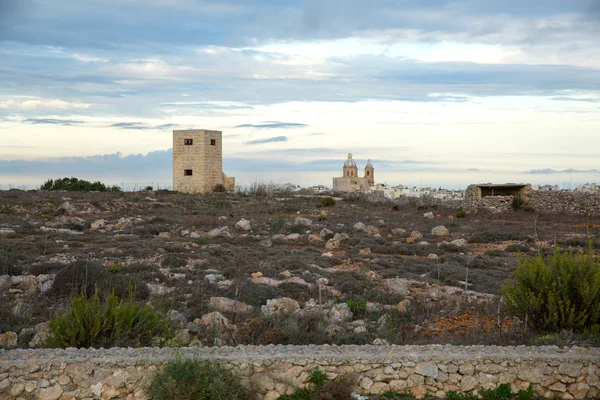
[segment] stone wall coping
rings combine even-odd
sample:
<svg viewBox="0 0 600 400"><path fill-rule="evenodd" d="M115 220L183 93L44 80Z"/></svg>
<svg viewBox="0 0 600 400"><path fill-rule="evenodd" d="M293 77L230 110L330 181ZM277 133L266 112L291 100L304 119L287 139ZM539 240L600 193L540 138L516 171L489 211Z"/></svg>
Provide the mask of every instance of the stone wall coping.
<svg viewBox="0 0 600 400"><path fill-rule="evenodd" d="M89 362L97 364L124 363L141 363L161 364L177 358L195 358L228 361L250 362L267 360L271 362L282 362L291 363L307 361L331 360L341 362L347 361L384 364L402 361L420 362L425 361L445 362L462 361L502 361L541 360L567 362L583 361L596 362L600 359L600 348L595 348L544 346L467 346L433 345L418 346L332 345L310 345L304 346L282 345L268 345L264 346L228 346L218 347L156 348L64 349L21 349L0 351L0 370L4 371L12 367L22 368L34 364L48 364Z"/></svg>

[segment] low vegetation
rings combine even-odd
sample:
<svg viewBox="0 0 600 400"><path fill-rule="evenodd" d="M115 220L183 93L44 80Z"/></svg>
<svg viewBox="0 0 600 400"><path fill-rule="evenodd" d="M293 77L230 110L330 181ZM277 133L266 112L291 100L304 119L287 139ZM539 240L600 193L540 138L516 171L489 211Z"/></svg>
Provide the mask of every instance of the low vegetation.
<svg viewBox="0 0 600 400"><path fill-rule="evenodd" d="M150 386L150 396L156 400L249 400L253 398L250 392L241 385L240 379L230 371L217 364L202 360L192 359L181 359L167 364L163 370L155 375Z"/></svg>
<svg viewBox="0 0 600 400"><path fill-rule="evenodd" d="M40 188L40 190L51 190L55 191L59 190L70 191L82 191L87 192L92 191L105 192L109 191L116 192L120 192L121 188L117 186L108 186L99 181L93 182L72 177L70 178L65 177L65 178L55 180L51 179L47 180Z"/></svg>
<svg viewBox="0 0 600 400"><path fill-rule="evenodd" d="M509 309L520 318L528 323L535 330L545 332L554 332L566 330L580 333L586 331L600 332L600 263L590 248L587 253L563 252L555 247L554 253L548 256L538 255L533 258L520 257L517 262L517 267L515 273L516 283L507 285L503 291Z"/></svg>
<svg viewBox="0 0 600 400"><path fill-rule="evenodd" d="M131 293L129 299L120 299L114 294L109 294L103 302L97 293L90 297L84 295L71 299L69 309L63 314L58 312L50 321L50 326L52 333L46 344L47 347L57 347L61 348L72 347L80 348L99 347L132 347L151 346L154 338L165 339L168 335L168 328L165 320L159 317L155 311L149 306L140 304L135 301L135 293Z"/></svg>
<svg viewBox="0 0 600 400"><path fill-rule="evenodd" d="M328 380L326 374L319 370L314 370L307 380L305 388L297 388L292 394L280 396L276 400L353 400L352 393L356 386L356 379L351 375L345 375L337 377L334 381Z"/></svg>

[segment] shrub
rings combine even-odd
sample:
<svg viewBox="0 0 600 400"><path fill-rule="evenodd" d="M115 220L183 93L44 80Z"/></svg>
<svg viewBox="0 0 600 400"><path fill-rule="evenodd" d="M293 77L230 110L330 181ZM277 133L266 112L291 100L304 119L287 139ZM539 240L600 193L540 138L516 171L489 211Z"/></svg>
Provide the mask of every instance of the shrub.
<svg viewBox="0 0 600 400"><path fill-rule="evenodd" d="M153 187L152 186L148 186L143 190L148 191L153 191Z"/></svg>
<svg viewBox="0 0 600 400"><path fill-rule="evenodd" d="M519 252L523 253L529 251L529 247L527 244L523 243L515 243L508 245L505 249L506 252L510 252L514 253Z"/></svg>
<svg viewBox="0 0 600 400"><path fill-rule="evenodd" d="M600 262L595 259L591 249L585 254L577 254L572 252L562 253L555 247L554 254L546 257L539 255L532 259L519 257L515 273L516 285L508 284L502 289L509 309L520 318L526 318L529 323L534 330L545 331L570 330L578 332L592 328L600 323Z"/></svg>
<svg viewBox="0 0 600 400"><path fill-rule="evenodd" d="M55 190L78 191L101 191L99 192L113 191L120 192L121 188L117 186L106 186L104 183L97 181L93 183L85 180L81 180L73 177L69 178L65 178L53 180L51 179L47 180L40 188L40 190Z"/></svg>
<svg viewBox="0 0 600 400"><path fill-rule="evenodd" d="M184 360L178 360L167 364L163 371L156 374L153 379L150 386L150 395L156 400L242 400L252 398L250 394L241 384L239 379L230 371L218 364L214 364L204 360L188 359Z"/></svg>
<svg viewBox="0 0 600 400"><path fill-rule="evenodd" d="M349 400L353 399L352 395L352 391L356 384L356 379L351 375L344 375L339 377L334 381L328 381L326 375L321 371L317 369L310 376L306 381L307 387L303 389L297 389L290 395L279 396L276 400Z"/></svg>
<svg viewBox="0 0 600 400"><path fill-rule="evenodd" d="M226 192L226 189L224 185L222 184L218 184L214 186L213 191L213 192L218 193L222 193Z"/></svg>
<svg viewBox="0 0 600 400"><path fill-rule="evenodd" d="M320 208L321 207L330 207L335 206L336 202L334 198L330 197L322 197L318 202L316 206Z"/></svg>
<svg viewBox="0 0 600 400"><path fill-rule="evenodd" d="M461 209L456 212L456 217L458 218L462 218L466 217L467 213L465 210Z"/></svg>
<svg viewBox="0 0 600 400"><path fill-rule="evenodd" d="M158 316L152 308L135 302L135 293L132 292L127 300L121 300L115 295L110 293L102 303L97 292L91 297L82 296L71 299L70 303L71 308L62 315L57 311L54 317L50 319L50 328L53 334L46 343L46 347L56 347L60 348L73 347L81 348L96 347L135 347L151 345L153 337L158 336L166 337L168 333L166 321Z"/></svg>

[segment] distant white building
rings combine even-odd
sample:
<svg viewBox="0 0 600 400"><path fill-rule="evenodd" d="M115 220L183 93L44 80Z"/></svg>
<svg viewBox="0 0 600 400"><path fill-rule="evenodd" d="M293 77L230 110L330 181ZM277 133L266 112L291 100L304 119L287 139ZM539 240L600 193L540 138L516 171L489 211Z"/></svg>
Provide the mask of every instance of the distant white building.
<svg viewBox="0 0 600 400"><path fill-rule="evenodd" d="M600 185L599 185L595 183L588 183L578 186L575 190L575 191L589 193L600 193Z"/></svg>

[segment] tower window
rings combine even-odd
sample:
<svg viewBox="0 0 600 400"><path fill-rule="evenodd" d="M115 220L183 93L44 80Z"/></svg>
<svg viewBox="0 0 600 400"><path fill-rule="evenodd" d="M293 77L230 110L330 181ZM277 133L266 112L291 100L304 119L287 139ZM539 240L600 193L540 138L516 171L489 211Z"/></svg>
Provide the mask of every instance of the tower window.
<svg viewBox="0 0 600 400"><path fill-rule="evenodd" d="M184 139L184 145L193 145L193 139Z"/></svg>
<svg viewBox="0 0 600 400"><path fill-rule="evenodd" d="M211 146L216 146L216 139L211 139L210 142Z"/></svg>
<svg viewBox="0 0 600 400"><path fill-rule="evenodd" d="M192 176L193 174L192 170L190 169L185 169L184 172L184 176Z"/></svg>
<svg viewBox="0 0 600 400"><path fill-rule="evenodd" d="M369 176L370 176L370 171L367 171L366 175Z"/></svg>

